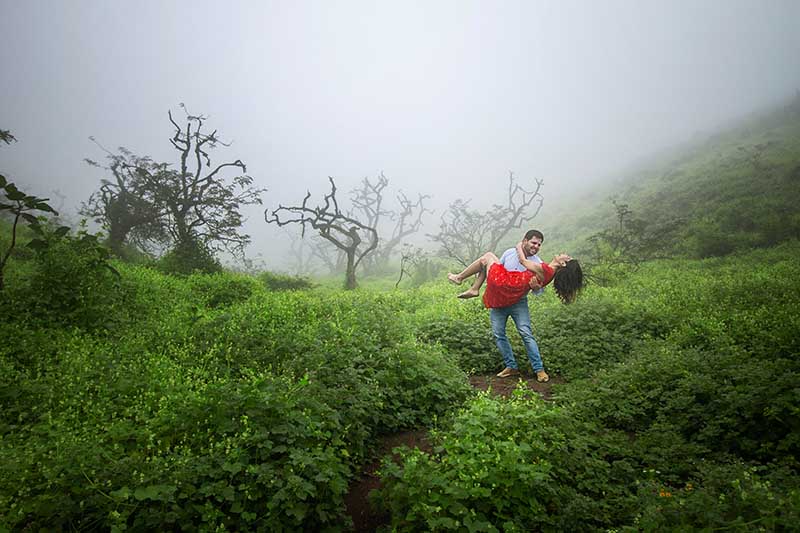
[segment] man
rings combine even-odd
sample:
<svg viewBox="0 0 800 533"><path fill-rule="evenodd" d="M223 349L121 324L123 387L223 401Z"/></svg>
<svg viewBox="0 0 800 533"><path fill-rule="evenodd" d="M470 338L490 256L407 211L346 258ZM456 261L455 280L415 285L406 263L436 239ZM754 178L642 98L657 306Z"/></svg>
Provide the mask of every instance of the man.
<svg viewBox="0 0 800 533"><path fill-rule="evenodd" d="M516 303L505 307L490 309L490 317L492 330L496 343L505 363L505 367L496 377L504 378L520 374L509 340L506 335L506 327L509 316L512 318L523 341L533 370L539 382L549 382L549 376L544 370L542 361L538 346L532 332L530 314L526 295ZM525 235L522 241L524 251L529 260L541 263L541 259L537 255L543 242L543 234L537 230L529 230ZM520 263L516 248L510 248L504 252L499 261L510 271L526 271L525 267ZM536 295L542 294L542 289L538 286L535 275L531 283Z"/></svg>

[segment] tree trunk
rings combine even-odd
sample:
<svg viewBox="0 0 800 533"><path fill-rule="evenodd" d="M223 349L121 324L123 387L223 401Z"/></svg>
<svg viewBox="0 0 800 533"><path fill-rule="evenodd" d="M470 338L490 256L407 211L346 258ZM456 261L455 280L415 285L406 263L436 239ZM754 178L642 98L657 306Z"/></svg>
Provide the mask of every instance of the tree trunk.
<svg viewBox="0 0 800 533"><path fill-rule="evenodd" d="M351 250L348 250L346 254L347 258L345 289L350 290L355 289L357 285L356 281L355 268L355 249Z"/></svg>
<svg viewBox="0 0 800 533"><path fill-rule="evenodd" d="M124 253L124 246L129 230L123 227L121 223L111 223L109 230L109 234L106 243L116 257L122 258Z"/></svg>

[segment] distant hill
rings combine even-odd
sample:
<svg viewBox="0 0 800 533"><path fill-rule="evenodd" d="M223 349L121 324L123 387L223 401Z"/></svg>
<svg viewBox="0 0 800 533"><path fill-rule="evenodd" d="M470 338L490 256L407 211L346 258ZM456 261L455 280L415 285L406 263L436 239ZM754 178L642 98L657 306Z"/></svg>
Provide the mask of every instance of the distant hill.
<svg viewBox="0 0 800 533"><path fill-rule="evenodd" d="M550 245L574 251L588 249L587 237L617 225L617 214L611 200L627 205L632 215L652 232L659 232L658 227L674 226L660 236L663 254L697 257L724 255L740 249L769 246L800 235L800 92L791 102L756 116L751 116L702 140L696 140L653 157L611 184L590 191L582 198L559 208L559 224L555 225L553 216L540 225Z"/></svg>

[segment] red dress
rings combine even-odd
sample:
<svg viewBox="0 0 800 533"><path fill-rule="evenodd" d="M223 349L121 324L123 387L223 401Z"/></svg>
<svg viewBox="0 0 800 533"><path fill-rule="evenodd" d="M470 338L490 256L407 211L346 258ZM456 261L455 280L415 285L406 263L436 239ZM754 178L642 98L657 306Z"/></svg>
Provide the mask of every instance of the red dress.
<svg viewBox="0 0 800 533"><path fill-rule="evenodd" d="M494 263L489 269L486 281L486 288L483 295L483 301L486 308L506 307L517 303L530 289L530 282L534 273L528 270L522 271L509 271L500 263ZM555 271L546 263L541 263L545 278L540 285L546 286L552 279Z"/></svg>

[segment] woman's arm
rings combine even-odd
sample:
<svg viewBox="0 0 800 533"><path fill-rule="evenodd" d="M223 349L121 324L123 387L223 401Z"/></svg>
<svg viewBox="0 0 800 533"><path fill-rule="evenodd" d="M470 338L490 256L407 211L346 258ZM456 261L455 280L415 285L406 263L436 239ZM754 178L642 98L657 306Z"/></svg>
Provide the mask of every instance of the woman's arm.
<svg viewBox="0 0 800 533"><path fill-rule="evenodd" d="M524 253L523 247L521 242L517 244L516 249L520 263L528 270L532 272L538 276L536 277L544 278L544 271L542 267L537 263L533 261L527 259Z"/></svg>

